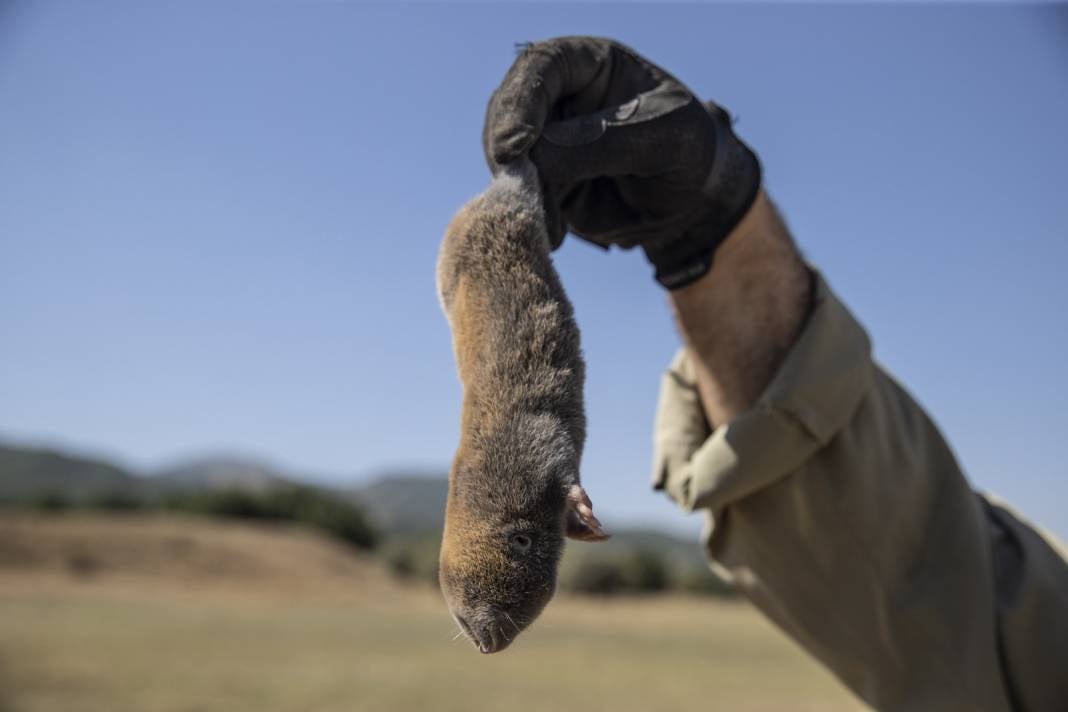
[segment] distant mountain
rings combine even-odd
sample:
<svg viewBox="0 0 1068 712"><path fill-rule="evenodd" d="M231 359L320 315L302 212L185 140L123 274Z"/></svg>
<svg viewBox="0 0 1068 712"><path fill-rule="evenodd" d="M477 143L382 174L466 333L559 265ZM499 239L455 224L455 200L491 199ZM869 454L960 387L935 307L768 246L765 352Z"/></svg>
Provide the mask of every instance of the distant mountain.
<svg viewBox="0 0 1068 712"><path fill-rule="evenodd" d="M367 507L378 526L385 530L407 534L441 530L443 525L445 504L449 480L444 476L395 474L386 476L349 491L352 495Z"/></svg>
<svg viewBox="0 0 1068 712"><path fill-rule="evenodd" d="M67 497L80 498L117 493L142 494L146 484L143 479L113 464L95 458L75 456L49 449L0 445L0 498L13 499L60 493Z"/></svg>
<svg viewBox="0 0 1068 712"><path fill-rule="evenodd" d="M146 476L97 458L80 456L49 449L27 447L0 443L0 502L56 495L73 502L108 495L152 498L169 493L224 489L237 489L259 492L296 484L314 487L301 479L254 459L229 456L217 456L186 460ZM447 478L419 475L388 475L366 485L337 488L317 486L366 508L382 531L417 533L441 529L447 486Z"/></svg>
<svg viewBox="0 0 1068 712"><path fill-rule="evenodd" d="M71 501L116 494L137 497L152 497L167 493L215 489L241 489L260 492L276 487L295 484L297 480L255 460L224 456L185 461L149 476L128 470L101 459L76 455L49 449L0 444L0 499L14 500L59 494Z"/></svg>
<svg viewBox="0 0 1068 712"><path fill-rule="evenodd" d="M293 478L280 472L269 466L255 460L224 456L220 456L187 461L160 471L152 477L153 481L169 489L178 490L227 489L240 489L259 492L294 483Z"/></svg>

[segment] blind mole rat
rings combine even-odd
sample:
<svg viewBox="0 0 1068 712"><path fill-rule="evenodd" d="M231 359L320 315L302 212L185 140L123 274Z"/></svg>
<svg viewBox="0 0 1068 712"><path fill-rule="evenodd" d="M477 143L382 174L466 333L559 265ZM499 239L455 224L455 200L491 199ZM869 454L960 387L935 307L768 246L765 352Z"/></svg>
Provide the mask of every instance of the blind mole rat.
<svg viewBox="0 0 1068 712"><path fill-rule="evenodd" d="M505 168L484 192L462 207L447 229L438 260L437 289L452 330L454 351L463 390L460 443L451 468L439 572L440 584L450 611L464 634L484 653L501 651L538 616L553 594L565 536L589 541L607 538L579 481L579 466L585 435L583 397L584 367L573 310L553 269L537 174L530 162L522 161Z"/></svg>

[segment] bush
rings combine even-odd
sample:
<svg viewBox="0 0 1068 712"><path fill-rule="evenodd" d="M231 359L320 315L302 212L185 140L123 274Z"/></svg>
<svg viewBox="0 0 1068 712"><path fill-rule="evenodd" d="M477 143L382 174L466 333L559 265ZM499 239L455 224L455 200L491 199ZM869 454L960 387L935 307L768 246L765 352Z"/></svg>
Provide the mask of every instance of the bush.
<svg viewBox="0 0 1068 712"><path fill-rule="evenodd" d="M362 509L351 503L317 489L297 486L271 490L267 495L268 507L273 511L285 514L294 521L310 524L347 543L362 549L373 549L378 540Z"/></svg>
<svg viewBox="0 0 1068 712"><path fill-rule="evenodd" d="M568 575L561 575L560 582L561 587L574 592L599 595L611 595L621 592L625 587L625 577L618 559L588 556L584 558L578 565L566 572Z"/></svg>
<svg viewBox="0 0 1068 712"><path fill-rule="evenodd" d="M438 566L440 547L440 533L433 532L419 535L412 535L395 538L387 544L383 553L383 558L392 572L398 577L438 585Z"/></svg>
<svg viewBox="0 0 1068 712"><path fill-rule="evenodd" d="M402 578L411 578L415 576L416 572L416 567L413 554L410 550L401 548L392 550L385 554L384 558L392 573L396 576Z"/></svg>
<svg viewBox="0 0 1068 712"><path fill-rule="evenodd" d="M709 569L695 569L681 573L676 579L675 587L681 591L692 594L707 595L727 598L739 595L737 590L729 583L716 575Z"/></svg>
<svg viewBox="0 0 1068 712"><path fill-rule="evenodd" d="M144 510L147 504L143 499L131 494L120 492L109 492L93 496L85 501L84 505L87 509L114 512L131 512Z"/></svg>
<svg viewBox="0 0 1068 712"><path fill-rule="evenodd" d="M652 550L644 548L632 548L621 551L609 552L602 554L592 550L577 559L569 561L561 568L560 583L562 588L579 593L599 595L610 595L622 593L652 593L667 590L671 583L670 572L661 555Z"/></svg>
<svg viewBox="0 0 1068 712"><path fill-rule="evenodd" d="M71 501L61 493L55 492L45 492L38 495L30 497L27 502L27 507L32 510L43 512L57 512L66 511L70 509L72 505Z"/></svg>
<svg viewBox="0 0 1068 712"><path fill-rule="evenodd" d="M625 555L619 563L620 574L625 589L636 592L648 593L664 591L669 587L670 581L668 568L661 557L656 553L647 549L635 549Z"/></svg>
<svg viewBox="0 0 1068 712"><path fill-rule="evenodd" d="M737 595L733 587L719 578L699 561L680 560L653 548L640 544L630 546L604 547L569 547L566 551L559 571L559 584L561 589L577 593L596 595L650 594L671 591L727 597Z"/></svg>
<svg viewBox="0 0 1068 712"><path fill-rule="evenodd" d="M231 489L175 495L164 498L163 509L212 516L243 519L286 519L271 512L258 495L243 490Z"/></svg>
<svg viewBox="0 0 1068 712"><path fill-rule="evenodd" d="M227 489L170 496L164 499L162 505L164 509L218 517L267 521L289 521L314 527L357 548L372 549L377 542L377 536L362 509L354 504L320 489L305 486L294 485L274 488L261 492L236 489Z"/></svg>

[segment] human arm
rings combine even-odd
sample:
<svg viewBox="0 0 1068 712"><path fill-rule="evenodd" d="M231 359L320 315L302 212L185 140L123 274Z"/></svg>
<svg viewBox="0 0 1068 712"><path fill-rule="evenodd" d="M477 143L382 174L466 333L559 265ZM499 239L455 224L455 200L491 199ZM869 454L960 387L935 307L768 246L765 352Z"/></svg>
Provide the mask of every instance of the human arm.
<svg viewBox="0 0 1068 712"><path fill-rule="evenodd" d="M880 710L1068 710L1068 685L1061 671L1068 656L1068 565L1036 529L972 491L941 434L922 407L873 361L866 332L820 276L805 266L766 194L760 194L742 210L721 209L712 246L687 283L666 283L686 347L664 379L658 422L654 482L687 511L701 510L706 516L705 550L714 567L731 578L756 606L865 700ZM678 141L716 153L699 131L676 127L647 142L636 135L614 146L610 172L591 178L589 164L607 172L605 155L573 172L580 187L557 191L560 219L578 235L599 244L642 245L656 266L658 248L695 234L674 228L716 205L739 206L753 172L730 171L714 180L679 182L670 170L648 174L645 151L674 135ZM563 167L589 157L590 152L537 143L562 85L548 82L550 93L527 84L542 111L516 146L532 155L549 184L568 184ZM491 165L502 156L493 152L495 116L492 101L487 132ZM707 187L726 185L728 197L718 202ZM629 183L627 161L633 161L643 180ZM598 142L599 135L579 133L579 147ZM584 105L586 112L598 112L606 105ZM509 101L523 102L520 90Z"/></svg>
<svg viewBox="0 0 1068 712"><path fill-rule="evenodd" d="M868 335L821 278L800 262L787 229L764 194L720 248L710 274L670 296L686 346L664 378L657 421L654 483L686 510L705 513L704 549L713 567L736 584L761 611L831 670L860 697L879 710L1008 710L1028 712L1068 708L1068 682L1062 672L1068 661L1068 567L1064 545L990 496L974 493L939 430L923 408L872 359Z"/></svg>
<svg viewBox="0 0 1068 712"><path fill-rule="evenodd" d="M706 416L711 423L725 423L751 406L771 379L802 326L811 306L811 280L809 272L769 197L762 190L748 212L719 248L710 272L692 284L669 293L679 331L692 354L701 400Z"/></svg>

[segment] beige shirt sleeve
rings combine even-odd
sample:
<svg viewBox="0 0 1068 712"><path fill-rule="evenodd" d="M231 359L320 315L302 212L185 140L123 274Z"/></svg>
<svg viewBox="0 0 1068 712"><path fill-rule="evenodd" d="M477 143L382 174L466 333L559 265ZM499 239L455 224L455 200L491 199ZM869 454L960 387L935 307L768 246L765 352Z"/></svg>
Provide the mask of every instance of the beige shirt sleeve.
<svg viewBox="0 0 1068 712"><path fill-rule="evenodd" d="M710 432L700 408L688 355L682 352L664 379L657 419L654 486L666 490L684 510L706 510L705 550L714 568L735 584L773 621L836 674L856 694L877 710L980 710L1026 712L1068 711L1068 565L1055 542L1001 505L972 491L934 423L917 403L871 359L868 335L817 274L816 300L808 322L774 378L753 408Z"/></svg>

